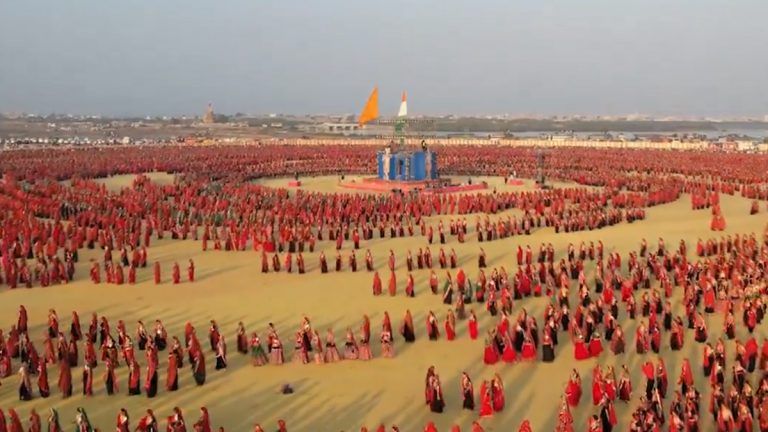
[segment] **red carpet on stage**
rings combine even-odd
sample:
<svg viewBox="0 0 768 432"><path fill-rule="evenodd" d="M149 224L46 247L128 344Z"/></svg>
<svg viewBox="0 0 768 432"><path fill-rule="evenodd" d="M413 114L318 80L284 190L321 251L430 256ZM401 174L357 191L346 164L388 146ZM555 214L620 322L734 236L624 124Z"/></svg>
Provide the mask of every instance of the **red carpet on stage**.
<svg viewBox="0 0 768 432"><path fill-rule="evenodd" d="M296 180L292 180L288 182L288 187L300 187L301 185L301 181Z"/></svg>

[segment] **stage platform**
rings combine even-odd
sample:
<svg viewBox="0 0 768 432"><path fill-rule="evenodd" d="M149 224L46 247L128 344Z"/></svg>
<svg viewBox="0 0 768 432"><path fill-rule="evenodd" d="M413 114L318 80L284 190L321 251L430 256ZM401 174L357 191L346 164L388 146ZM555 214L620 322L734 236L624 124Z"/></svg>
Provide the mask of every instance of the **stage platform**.
<svg viewBox="0 0 768 432"><path fill-rule="evenodd" d="M399 190L403 192L419 191L422 193L450 193L473 192L487 189L486 183L454 185L444 181L389 181L376 178L367 178L360 181L351 181L341 182L340 186L344 188L363 191L378 192L390 192L394 190Z"/></svg>

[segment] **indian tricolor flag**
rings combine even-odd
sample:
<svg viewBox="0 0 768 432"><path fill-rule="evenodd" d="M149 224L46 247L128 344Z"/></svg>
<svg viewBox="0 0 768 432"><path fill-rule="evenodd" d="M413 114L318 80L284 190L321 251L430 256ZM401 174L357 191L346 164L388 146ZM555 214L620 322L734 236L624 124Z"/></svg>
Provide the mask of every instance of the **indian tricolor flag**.
<svg viewBox="0 0 768 432"><path fill-rule="evenodd" d="M402 95L401 102L397 116L400 117L406 117L407 115L407 95L405 91L403 91Z"/></svg>

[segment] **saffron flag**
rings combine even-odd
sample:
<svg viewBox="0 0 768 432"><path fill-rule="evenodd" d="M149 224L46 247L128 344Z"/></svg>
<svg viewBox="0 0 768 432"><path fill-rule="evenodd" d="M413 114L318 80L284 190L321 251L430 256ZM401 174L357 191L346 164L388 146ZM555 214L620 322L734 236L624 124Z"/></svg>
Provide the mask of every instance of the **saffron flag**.
<svg viewBox="0 0 768 432"><path fill-rule="evenodd" d="M378 118L379 114L378 107L378 89L379 88L375 87L369 97L364 108L360 115L358 122L360 126Z"/></svg>

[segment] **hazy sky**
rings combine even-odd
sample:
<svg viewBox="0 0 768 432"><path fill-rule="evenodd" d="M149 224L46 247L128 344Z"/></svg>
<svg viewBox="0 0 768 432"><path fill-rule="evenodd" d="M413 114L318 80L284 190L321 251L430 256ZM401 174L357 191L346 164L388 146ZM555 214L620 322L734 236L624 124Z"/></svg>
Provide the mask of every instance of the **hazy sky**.
<svg viewBox="0 0 768 432"><path fill-rule="evenodd" d="M358 113L373 85L379 85L381 112L395 114L402 89L409 91L409 112L423 114L557 114L768 115L768 0L495 0L390 0L384 1L300 0L4 0L0 2L0 111L63 112L86 114L201 114L209 100L218 112L233 113Z"/></svg>

